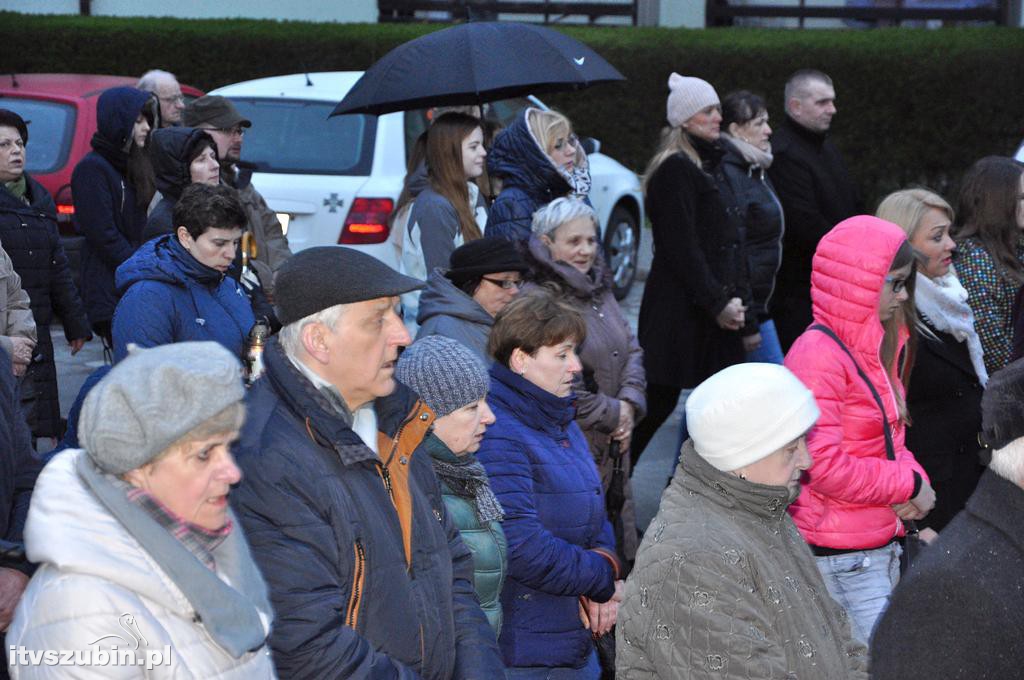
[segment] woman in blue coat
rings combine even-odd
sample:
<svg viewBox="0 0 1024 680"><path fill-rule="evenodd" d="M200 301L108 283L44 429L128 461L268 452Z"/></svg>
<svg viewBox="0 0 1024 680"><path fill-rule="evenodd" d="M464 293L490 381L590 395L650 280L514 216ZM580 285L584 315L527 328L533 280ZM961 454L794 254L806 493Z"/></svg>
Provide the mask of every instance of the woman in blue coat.
<svg viewBox="0 0 1024 680"><path fill-rule="evenodd" d="M157 237L147 242L116 271L116 285L122 296L113 318L114 359L118 361L126 355L128 343L148 347L190 340L214 340L241 358L248 334L255 321L250 303L239 284L226 274L235 257L246 216L234 189L221 185L213 186L197 183L185 189L174 209L175 233Z"/></svg>
<svg viewBox="0 0 1024 680"><path fill-rule="evenodd" d="M508 545L508 575L501 597L504 619L499 642L511 678L547 678L555 668L563 679L595 680L600 674L593 637L608 634L615 622L623 586L611 526L606 518L601 482L583 433L575 421L573 378L582 370L575 348L584 340L586 325L578 312L543 289L517 297L498 314L489 339L489 352L494 358L488 402L497 420L487 431L477 455L505 512L503 527Z"/></svg>
<svg viewBox="0 0 1024 680"><path fill-rule="evenodd" d="M147 105L155 101L151 94L131 87L118 87L103 91L97 102L98 129L91 141L92 150L75 166L71 181L75 207L74 222L76 231L85 238L82 255L82 297L90 323L107 347L111 347L111 322L118 299L114 282L114 272L140 245L142 231L146 223L146 209L152 196L150 169L147 173L148 158L139 152L144 148L152 125L152 107Z"/></svg>

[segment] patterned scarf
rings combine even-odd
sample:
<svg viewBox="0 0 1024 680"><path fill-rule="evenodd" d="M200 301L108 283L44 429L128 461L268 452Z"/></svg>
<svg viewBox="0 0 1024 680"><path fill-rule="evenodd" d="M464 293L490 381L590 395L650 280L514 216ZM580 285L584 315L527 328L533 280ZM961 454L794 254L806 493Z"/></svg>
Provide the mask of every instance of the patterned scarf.
<svg viewBox="0 0 1024 680"><path fill-rule="evenodd" d="M918 312L928 320L935 329L949 333L960 342L966 342L972 364L981 385L985 386L989 378L984 362L984 351L979 337L974 326L974 315L968 303L968 293L959 281L952 266L946 275L932 279L919 272L917 273L914 300Z"/></svg>
<svg viewBox="0 0 1024 680"><path fill-rule="evenodd" d="M146 491L132 486L126 493L128 499L141 507L204 564L215 572L216 566L212 553L227 537L234 527L230 519L221 529L213 532L186 521L175 514Z"/></svg>
<svg viewBox="0 0 1024 680"><path fill-rule="evenodd" d="M452 491L456 495L471 501L480 522L503 521L504 511L489 485L488 478L484 468L472 454L467 454L456 463L450 463L434 458L432 462L435 473Z"/></svg>

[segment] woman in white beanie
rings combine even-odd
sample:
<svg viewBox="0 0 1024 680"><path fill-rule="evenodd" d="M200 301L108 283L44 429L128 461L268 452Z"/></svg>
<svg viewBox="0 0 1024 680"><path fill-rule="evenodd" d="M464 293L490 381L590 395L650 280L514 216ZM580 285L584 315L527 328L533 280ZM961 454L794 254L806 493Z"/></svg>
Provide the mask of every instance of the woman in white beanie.
<svg viewBox="0 0 1024 680"><path fill-rule="evenodd" d="M867 679L867 649L854 639L839 606L830 597L810 552L786 510L800 492L800 477L812 465L805 436L820 414L813 394L786 368L773 364L748 363L729 367L700 384L687 399L686 416L691 437L683 446L681 467L663 495L659 511L645 535L632 573L627 580L617 636L617 677L627 680L642 678L793 678L824 680Z"/></svg>
<svg viewBox="0 0 1024 680"><path fill-rule="evenodd" d="M245 417L240 361L216 342L186 342L133 351L88 393L79 418L79 438L86 450L68 450L55 457L38 477L25 529L26 556L40 565L24 594L6 637L13 678L230 678L250 680L276 677L266 641L272 618L266 587L228 504L228 493L241 476L229 450ZM54 650L73 653L74 670L50 663L33 663L32 656Z"/></svg>
<svg viewBox="0 0 1024 680"><path fill-rule="evenodd" d="M746 315L750 294L739 221L726 208L733 202L722 197L712 175L717 171L724 152L718 143L722 118L719 96L707 81L672 73L668 82L667 118L670 125L644 176L645 205L652 224L655 254L642 301L637 330L648 378L647 414L632 434L632 456L634 464L659 427L675 408L682 389L694 387L720 369L745 360L743 336L754 338L748 346L756 345L758 329L756 314Z"/></svg>

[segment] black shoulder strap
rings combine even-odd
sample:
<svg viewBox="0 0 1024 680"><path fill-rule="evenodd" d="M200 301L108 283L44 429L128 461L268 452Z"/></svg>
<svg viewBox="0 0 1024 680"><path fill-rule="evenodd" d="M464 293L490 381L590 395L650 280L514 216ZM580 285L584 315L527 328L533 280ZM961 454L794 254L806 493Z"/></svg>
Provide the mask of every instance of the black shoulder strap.
<svg viewBox="0 0 1024 680"><path fill-rule="evenodd" d="M809 329L818 331L828 336L849 356L862 380L866 384L875 400L878 407L882 414L887 456L888 460L895 460L895 450L889 423L884 405L875 387L858 363L850 351L836 334L832 330L821 324L814 324Z"/></svg>

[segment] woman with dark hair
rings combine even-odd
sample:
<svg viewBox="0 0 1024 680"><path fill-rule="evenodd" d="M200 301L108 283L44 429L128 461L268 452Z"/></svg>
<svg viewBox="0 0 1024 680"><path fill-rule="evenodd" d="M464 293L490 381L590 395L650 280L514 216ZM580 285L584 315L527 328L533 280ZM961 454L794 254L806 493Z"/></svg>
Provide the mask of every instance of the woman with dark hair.
<svg viewBox="0 0 1024 680"><path fill-rule="evenodd" d="M92 150L74 168L71 183L75 206L74 221L76 231L84 237L81 272L82 296L91 325L109 350L112 346L111 321L118 298L114 284L114 272L142 242L142 232L147 221L146 211L153 194L152 171L143 150L153 125L154 98L151 94L129 87L118 87L103 91L97 102L98 128L91 141Z"/></svg>
<svg viewBox="0 0 1024 680"><path fill-rule="evenodd" d="M787 355L785 364L813 393L822 414L806 439L815 465L806 473L802 492L789 509L798 528L810 546L831 595L849 614L854 636L866 644L899 576L900 539L906 532L904 521L924 518L936 502L927 474L904 444L908 417L904 385L914 361L914 299L916 253L899 226L871 216L857 216L841 222L820 240L812 262L811 295L815 323L797 339Z"/></svg>
<svg viewBox="0 0 1024 680"><path fill-rule="evenodd" d="M471 349L486 362L491 361L487 351L487 342L495 316L518 294L527 265L513 243L503 239L479 239L462 245L451 254L449 270L436 269L431 273L419 302L417 340L433 335L444 336L458 341Z"/></svg>
<svg viewBox="0 0 1024 680"><path fill-rule="evenodd" d="M145 242L159 235L173 233L175 228L172 217L173 211L184 190L193 183L216 185L220 183L220 169L216 143L206 131L197 128L169 127L154 131L151 137L151 147L150 155L155 175L156 186L162 196L150 213L141 239Z"/></svg>
<svg viewBox="0 0 1024 680"><path fill-rule="evenodd" d="M747 312L757 317L760 342L758 346L757 335L743 337L748 361L783 364L783 354L769 307L782 257L782 239L784 227L783 209L767 174L773 160L770 139L772 131L768 123L768 114L763 97L744 90L727 94L722 103L722 144L725 154L714 176L725 198L730 200L729 208L739 217L744 227L744 252L749 269L752 308Z"/></svg>
<svg viewBox="0 0 1024 680"><path fill-rule="evenodd" d="M1011 353L1013 334L1013 304L1024 280L1024 199L1024 168L1010 158L990 156L977 161L962 179L957 208L957 221L954 229L958 253L957 270L974 314L976 328L984 349L985 365L990 375L1007 364Z"/></svg>
<svg viewBox="0 0 1024 680"><path fill-rule="evenodd" d="M573 384L582 367L576 351L586 336L586 323L574 308L547 291L538 290L516 297L497 317L488 344L494 359L487 401L497 420L487 431L477 455L505 512L503 527L508 543L508 574L501 598L505 618L499 641L510 678L563 678L567 680L595 680L601 674L593 639L609 632L615 623L623 589L612 529L606 518L601 482L583 433L575 421Z"/></svg>

